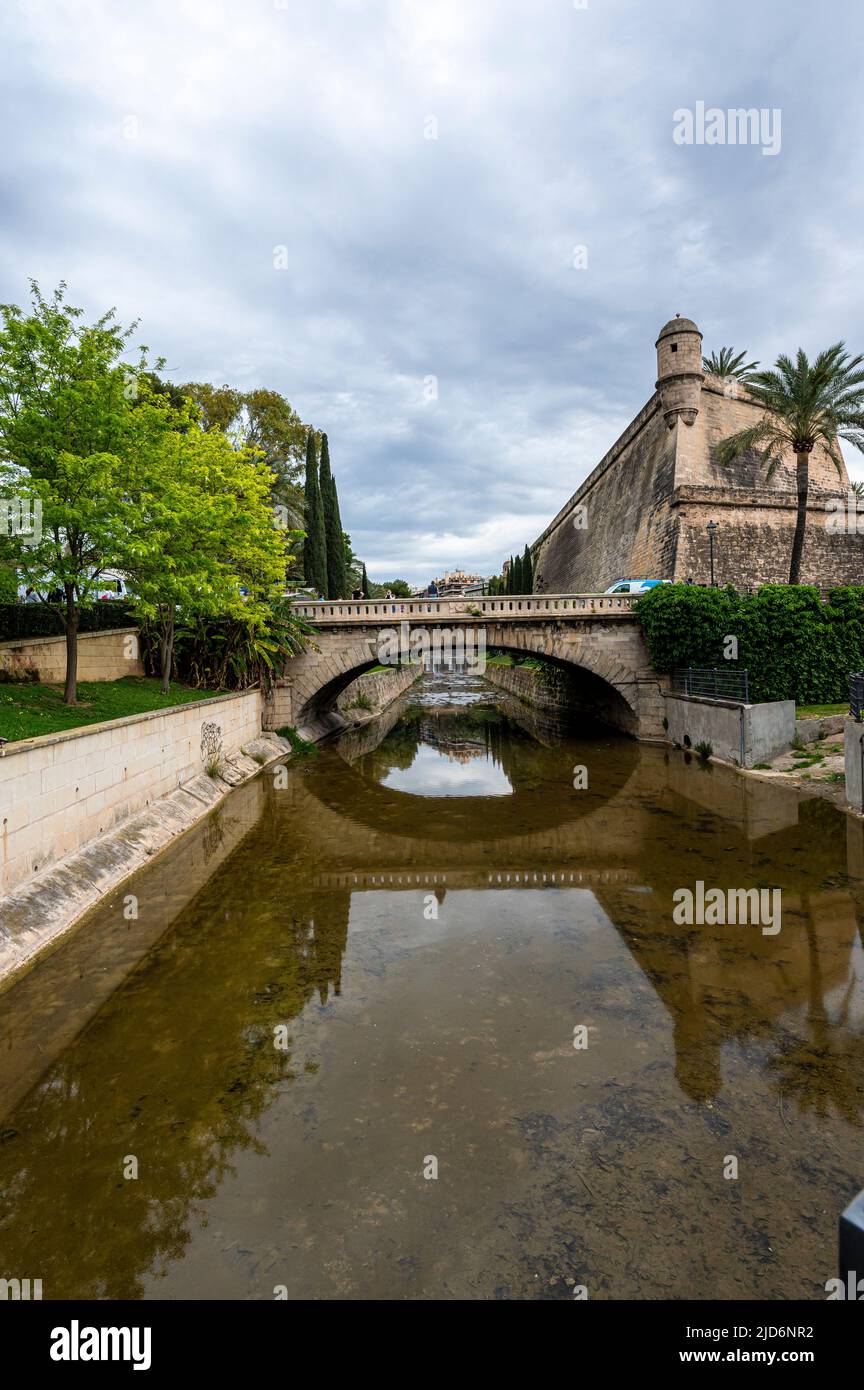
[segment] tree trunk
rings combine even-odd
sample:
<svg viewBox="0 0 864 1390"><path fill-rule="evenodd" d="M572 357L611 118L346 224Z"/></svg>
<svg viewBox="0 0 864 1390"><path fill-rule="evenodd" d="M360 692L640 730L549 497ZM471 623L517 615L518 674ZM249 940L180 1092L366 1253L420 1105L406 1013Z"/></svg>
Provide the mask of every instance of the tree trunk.
<svg viewBox="0 0 864 1390"><path fill-rule="evenodd" d="M66 661L66 674L64 694L64 703L68 705L77 705L77 667L79 612L75 597L74 584L64 583L65 605Z"/></svg>
<svg viewBox="0 0 864 1390"><path fill-rule="evenodd" d="M164 623L160 640L160 664L162 679L161 692L167 695L170 690L170 684L172 669L174 633L175 627L175 620L173 610Z"/></svg>
<svg viewBox="0 0 864 1390"><path fill-rule="evenodd" d="M796 584L800 583L800 573L807 519L807 507L809 488L809 451L796 453L797 509L796 524L790 563L789 584Z"/></svg>

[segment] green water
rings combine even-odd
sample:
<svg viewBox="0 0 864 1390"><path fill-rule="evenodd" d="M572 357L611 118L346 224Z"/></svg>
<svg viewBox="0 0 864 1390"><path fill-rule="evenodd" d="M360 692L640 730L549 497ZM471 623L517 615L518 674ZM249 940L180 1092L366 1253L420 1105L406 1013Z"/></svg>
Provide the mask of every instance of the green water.
<svg viewBox="0 0 864 1390"><path fill-rule="evenodd" d="M864 962L861 938L864 832L829 804L595 728L562 732L475 679L441 676L427 679L380 720L233 793L215 814L111 898L70 941L0 999L0 1276L41 1278L46 1298L328 1298L570 1298L583 1285L591 1298L820 1298L835 1271L837 1213L864 1183ZM756 926L675 926L672 893L700 880L711 886L781 888L783 928L772 937ZM587 768L588 788L574 789L574 767Z"/></svg>

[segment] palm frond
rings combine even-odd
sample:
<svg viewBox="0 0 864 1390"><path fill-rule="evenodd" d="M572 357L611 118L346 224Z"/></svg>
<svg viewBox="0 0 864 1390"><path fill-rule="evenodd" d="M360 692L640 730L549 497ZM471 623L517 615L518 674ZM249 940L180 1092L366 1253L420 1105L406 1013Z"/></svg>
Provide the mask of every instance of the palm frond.
<svg viewBox="0 0 864 1390"><path fill-rule="evenodd" d="M733 377L746 382L751 373L755 371L759 364L755 361L745 363L746 352L735 353L733 348L724 346L716 352L712 352L710 357L703 356L702 363L704 371L723 378Z"/></svg>
<svg viewBox="0 0 864 1390"><path fill-rule="evenodd" d="M763 419L755 424L721 441L716 450L718 461L724 466L728 466L735 459L755 450L760 450L760 446L769 446L776 433L776 425L769 419Z"/></svg>

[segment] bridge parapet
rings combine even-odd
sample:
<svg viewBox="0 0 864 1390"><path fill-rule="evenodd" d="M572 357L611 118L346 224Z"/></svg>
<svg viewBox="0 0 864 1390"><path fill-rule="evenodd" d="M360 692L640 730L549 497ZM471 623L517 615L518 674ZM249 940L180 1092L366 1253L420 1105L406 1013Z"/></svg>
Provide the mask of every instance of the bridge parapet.
<svg viewBox="0 0 864 1390"><path fill-rule="evenodd" d="M594 615L607 619L614 616L630 616L636 600L634 596L599 594L544 594L467 598L330 601L326 600L296 602L293 606L296 613L312 621L329 626L334 623L383 624L405 619L425 622L438 620L472 622L487 617L499 622L551 618L584 617Z"/></svg>

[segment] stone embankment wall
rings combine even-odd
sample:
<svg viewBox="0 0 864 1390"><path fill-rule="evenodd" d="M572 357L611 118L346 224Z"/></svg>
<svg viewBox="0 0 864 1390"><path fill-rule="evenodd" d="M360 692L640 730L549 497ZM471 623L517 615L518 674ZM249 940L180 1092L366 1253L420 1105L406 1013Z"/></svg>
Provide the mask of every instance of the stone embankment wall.
<svg viewBox="0 0 864 1390"><path fill-rule="evenodd" d="M140 657L140 646L136 627L80 634L78 641L78 680L83 681L110 681L129 676L142 676L144 672ZM52 637L17 639L0 643L0 669L15 674L36 670L40 681L46 683L61 683L65 681L66 658L65 637Z"/></svg>
<svg viewBox="0 0 864 1390"><path fill-rule="evenodd" d="M565 713L571 709L570 698L572 682L567 679L565 672L549 667L540 669L528 667L511 666L487 663L484 674L486 680L528 703L544 709L552 709Z"/></svg>
<svg viewBox="0 0 864 1390"><path fill-rule="evenodd" d="M600 720L631 734L637 733L637 722L633 711L613 687L587 671L572 670L549 663L541 667L500 665L493 662L487 664L483 674L487 681L539 709L555 712L568 717L582 717Z"/></svg>
<svg viewBox="0 0 864 1390"><path fill-rule="evenodd" d="M389 667L381 671L370 672L351 683L337 700L336 707L341 713L350 717L380 712L415 682L422 674L422 666L418 665ZM357 703L360 699L371 704L371 710L366 710Z"/></svg>
<svg viewBox="0 0 864 1390"><path fill-rule="evenodd" d="M76 850L120 821L205 772L212 755L210 749L219 746L223 763L261 734L261 694L256 690L187 704L9 744L0 754L0 898L26 878Z"/></svg>

